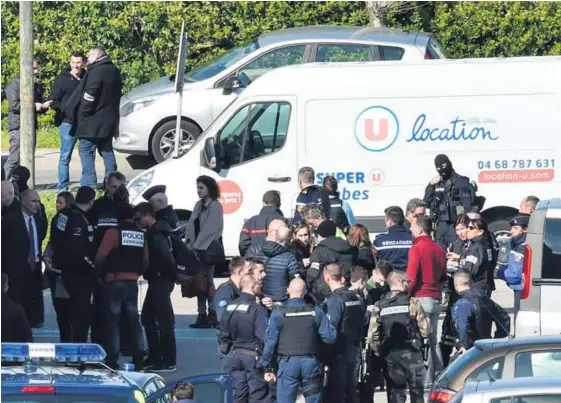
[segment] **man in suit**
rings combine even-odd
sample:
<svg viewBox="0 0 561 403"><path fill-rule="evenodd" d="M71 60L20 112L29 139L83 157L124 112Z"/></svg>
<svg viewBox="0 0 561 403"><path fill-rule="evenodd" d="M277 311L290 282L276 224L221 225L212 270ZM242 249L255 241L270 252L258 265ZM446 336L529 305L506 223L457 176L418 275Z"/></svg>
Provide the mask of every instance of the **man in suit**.
<svg viewBox="0 0 561 403"><path fill-rule="evenodd" d="M44 320L44 311L42 287L41 253L42 249L42 243L46 235L46 229L40 222L40 200L38 192L27 188L21 195L22 209L9 214L2 218L1 232L2 236L1 251L2 272L8 276L11 286L8 292L9 298L23 306L27 318L32 327L42 327Z"/></svg>

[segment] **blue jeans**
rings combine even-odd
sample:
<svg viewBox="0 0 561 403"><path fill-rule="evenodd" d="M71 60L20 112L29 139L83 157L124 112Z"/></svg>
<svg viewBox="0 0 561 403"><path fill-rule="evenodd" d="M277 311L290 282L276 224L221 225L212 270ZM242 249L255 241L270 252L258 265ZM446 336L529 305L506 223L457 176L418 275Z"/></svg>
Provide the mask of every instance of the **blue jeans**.
<svg viewBox="0 0 561 403"><path fill-rule="evenodd" d="M58 168L58 191L66 190L69 186L69 165L74 147L77 140L77 138L70 135L71 125L72 124L64 122L59 126L60 136L60 154Z"/></svg>
<svg viewBox="0 0 561 403"><path fill-rule="evenodd" d="M137 281L118 281L109 283L103 286L102 294L104 309L104 325L106 333L104 347L107 353L107 357L106 361L108 365L116 367L118 361L120 348L120 331L119 326L121 315L124 315L127 321L128 327L131 330L133 363L140 368L143 363L143 350L142 341L140 338L141 334L138 311L138 286Z"/></svg>
<svg viewBox="0 0 561 403"><path fill-rule="evenodd" d="M111 137L107 137L105 138L81 138L79 145L79 153L82 165L82 174L80 182L81 186L88 186L95 188L97 184L97 177L95 167L95 155L96 149L102 157L104 161L105 171L105 178L112 172L118 171L115 156L113 150Z"/></svg>
<svg viewBox="0 0 561 403"><path fill-rule="evenodd" d="M297 394L299 386L301 386L306 403L319 403L321 400L322 378L321 371L321 364L317 359L310 357L288 357L280 360L279 365L277 388L277 399L278 403L291 403L296 401Z"/></svg>
<svg viewBox="0 0 561 403"><path fill-rule="evenodd" d="M207 311L207 300L208 302L208 310L214 310L213 301L213 296L211 296L211 288L214 289L214 276L215 266L211 266L206 268L207 278L207 292L202 292L197 295L198 309L198 314L205 314Z"/></svg>

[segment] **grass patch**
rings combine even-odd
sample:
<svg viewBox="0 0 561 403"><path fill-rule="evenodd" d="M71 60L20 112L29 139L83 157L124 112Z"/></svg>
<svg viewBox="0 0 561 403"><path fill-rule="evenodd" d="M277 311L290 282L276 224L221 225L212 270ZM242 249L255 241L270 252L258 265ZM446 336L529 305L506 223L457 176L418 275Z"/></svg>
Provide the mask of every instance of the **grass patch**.
<svg viewBox="0 0 561 403"><path fill-rule="evenodd" d="M60 148L60 142L59 129L54 126L46 126L39 129L37 133L37 144L36 148L53 148L57 149ZM10 136L7 130L2 130L1 137L1 151L9 151L9 140Z"/></svg>

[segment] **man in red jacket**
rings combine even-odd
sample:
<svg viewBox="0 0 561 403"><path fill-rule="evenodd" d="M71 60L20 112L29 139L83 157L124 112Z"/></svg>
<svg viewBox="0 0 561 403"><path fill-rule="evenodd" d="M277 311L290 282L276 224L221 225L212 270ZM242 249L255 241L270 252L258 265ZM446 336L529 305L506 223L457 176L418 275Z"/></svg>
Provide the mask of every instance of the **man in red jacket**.
<svg viewBox="0 0 561 403"><path fill-rule="evenodd" d="M437 342L437 332L440 310L440 303L442 296L442 284L447 278L445 251L431 238L432 222L429 217L419 217L411 229L414 240L408 256L408 265L406 271L410 281L410 295L417 298L430 321L431 327L431 335L429 339L430 354L426 363L427 369L425 381L425 387L431 387L436 372L443 369L441 354Z"/></svg>

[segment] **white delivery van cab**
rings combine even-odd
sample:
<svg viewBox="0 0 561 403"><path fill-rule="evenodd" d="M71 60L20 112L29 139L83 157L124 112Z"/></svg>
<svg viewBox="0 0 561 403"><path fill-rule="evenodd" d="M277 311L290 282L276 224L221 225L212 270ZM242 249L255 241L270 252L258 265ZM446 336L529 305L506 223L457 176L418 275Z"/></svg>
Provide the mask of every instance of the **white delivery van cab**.
<svg viewBox="0 0 561 403"><path fill-rule="evenodd" d="M515 337L521 337L539 335L556 335L561 334L561 305L558 300L561 292L561 198L540 201L535 211L532 215L529 223L524 254L523 274L524 278L524 287L521 293L520 311L518 313L515 324Z"/></svg>
<svg viewBox="0 0 561 403"><path fill-rule="evenodd" d="M244 221L260 211L262 196L268 189L281 191L284 216L293 216L298 188L297 172L302 166L315 168L317 182L321 183L325 175L332 174L338 179L342 198L350 203L358 222L365 224L371 233L384 232L383 210L390 205L405 206L409 198L423 197L426 184L437 174L433 162L437 154L446 153L458 173L469 177L479 185L479 194L487 198L483 213L494 230L508 230L507 218L517 212L521 199L530 194L549 199L561 193L559 165L561 161L561 57L533 57L529 58L425 61L417 63L398 62L311 64L282 68L270 72L257 79L208 128L189 152L177 159L166 161L137 176L128 186L134 204L142 201L141 194L154 185L166 185L169 199L182 219L186 219L197 200L195 180L200 175L210 175L220 182L224 212L224 243L228 256L237 255L239 234Z"/></svg>

